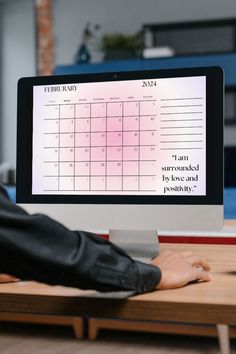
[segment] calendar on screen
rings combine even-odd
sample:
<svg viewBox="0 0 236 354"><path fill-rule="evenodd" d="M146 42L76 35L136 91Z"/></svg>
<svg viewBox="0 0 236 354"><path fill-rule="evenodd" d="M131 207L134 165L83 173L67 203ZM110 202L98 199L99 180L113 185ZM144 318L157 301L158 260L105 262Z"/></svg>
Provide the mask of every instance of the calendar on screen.
<svg viewBox="0 0 236 354"><path fill-rule="evenodd" d="M33 95L33 146L32 169L32 194L117 195L206 195L206 76L191 77L161 78L156 79L92 82L34 86Z"/></svg>

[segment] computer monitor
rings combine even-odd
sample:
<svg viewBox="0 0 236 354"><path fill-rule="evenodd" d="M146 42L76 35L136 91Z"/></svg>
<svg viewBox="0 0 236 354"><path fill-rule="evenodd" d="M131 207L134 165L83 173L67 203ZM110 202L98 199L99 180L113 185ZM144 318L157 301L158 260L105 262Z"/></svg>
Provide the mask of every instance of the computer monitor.
<svg viewBox="0 0 236 354"><path fill-rule="evenodd" d="M223 73L221 68L216 67L108 73L22 78L18 84L17 193L17 202L23 204L28 211L45 213L72 229L99 230L112 230L112 236L116 235L121 243L128 243L131 249L139 248L143 251L148 244L155 254L153 243L155 230L213 230L222 226L223 220Z"/></svg>

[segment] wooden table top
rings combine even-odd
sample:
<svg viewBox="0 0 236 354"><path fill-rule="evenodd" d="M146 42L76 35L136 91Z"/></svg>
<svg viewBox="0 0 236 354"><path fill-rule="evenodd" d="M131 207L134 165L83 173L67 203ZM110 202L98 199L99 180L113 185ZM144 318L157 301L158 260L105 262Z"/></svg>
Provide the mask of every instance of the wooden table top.
<svg viewBox="0 0 236 354"><path fill-rule="evenodd" d="M125 300L97 298L93 298L94 291L83 291L78 289L55 286L49 286L33 282L21 282L5 284L0 284L0 312L10 312L65 316L81 316L111 318L118 318L134 320L157 320L198 323L211 323L236 324L236 246L232 245L211 245L161 244L161 250L169 249L176 251L192 250L204 256L209 262L212 268L212 281L205 283L191 284L179 289L156 291L149 293L135 296Z"/></svg>

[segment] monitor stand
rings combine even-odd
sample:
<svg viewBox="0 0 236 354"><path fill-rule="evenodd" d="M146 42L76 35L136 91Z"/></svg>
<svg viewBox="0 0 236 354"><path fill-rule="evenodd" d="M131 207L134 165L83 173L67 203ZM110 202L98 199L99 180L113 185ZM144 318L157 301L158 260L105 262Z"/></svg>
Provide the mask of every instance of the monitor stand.
<svg viewBox="0 0 236 354"><path fill-rule="evenodd" d="M147 262L151 259L157 256L159 252L159 243L156 229L155 230L111 230L109 232L109 240L126 251L131 257L135 259L140 261Z"/></svg>

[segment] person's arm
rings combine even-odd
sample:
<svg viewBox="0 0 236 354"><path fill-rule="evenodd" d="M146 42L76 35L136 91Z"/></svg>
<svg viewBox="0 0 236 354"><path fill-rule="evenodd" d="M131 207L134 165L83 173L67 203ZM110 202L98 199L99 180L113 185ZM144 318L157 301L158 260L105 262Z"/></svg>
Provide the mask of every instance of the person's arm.
<svg viewBox="0 0 236 354"><path fill-rule="evenodd" d="M159 267L135 261L128 256L123 250L108 242L88 232L76 231L71 231L48 217L40 214L30 215L14 204L8 199L3 187L0 186L0 273L7 273L23 279L30 279L51 284L57 284L85 289L94 289L102 291L125 290L131 290L137 293L145 292L154 290L160 282L161 274Z"/></svg>
<svg viewBox="0 0 236 354"><path fill-rule="evenodd" d="M80 231L71 231L55 221L42 214L29 215L22 209L9 201L3 187L0 186L0 273L6 273L24 279L30 279L52 284L58 284L68 286L73 286L85 289L94 289L102 291L125 290L130 290L136 293L148 292L157 289L166 289L182 287L191 281L206 281L210 280L208 272L210 268L207 262L201 257L191 252L180 253L166 252L152 260L152 264L146 264L133 260L121 249L110 243L90 233Z"/></svg>

